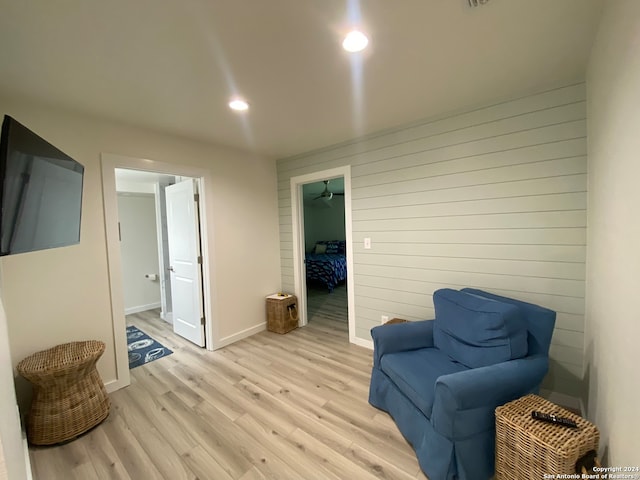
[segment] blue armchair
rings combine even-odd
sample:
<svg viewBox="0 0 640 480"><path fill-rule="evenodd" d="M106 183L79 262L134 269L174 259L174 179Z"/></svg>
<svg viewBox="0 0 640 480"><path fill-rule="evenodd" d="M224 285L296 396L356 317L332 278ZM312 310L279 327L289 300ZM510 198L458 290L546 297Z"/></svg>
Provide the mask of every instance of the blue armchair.
<svg viewBox="0 0 640 480"><path fill-rule="evenodd" d="M374 359L369 398L372 405L389 413L404 436L414 448L421 468L431 480L487 480L494 474L495 440L495 408L529 393L537 393L548 368L548 353L556 315L554 311L531 304L473 289L460 290L442 289L433 293L436 319L374 327L371 332L374 342Z"/></svg>

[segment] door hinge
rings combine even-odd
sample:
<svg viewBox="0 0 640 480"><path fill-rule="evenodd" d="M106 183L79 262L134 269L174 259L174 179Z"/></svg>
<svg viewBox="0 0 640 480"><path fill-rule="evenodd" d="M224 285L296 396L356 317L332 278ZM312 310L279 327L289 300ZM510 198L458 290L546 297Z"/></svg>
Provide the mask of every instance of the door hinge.
<svg viewBox="0 0 640 480"><path fill-rule="evenodd" d="M202 256L198 256L197 260L198 264L202 264L203 261Z"/></svg>
<svg viewBox="0 0 640 480"><path fill-rule="evenodd" d="M195 202L199 202L199 195L200 194L196 193L194 195L194 200Z"/></svg>
<svg viewBox="0 0 640 480"><path fill-rule="evenodd" d="M201 317L201 325L204 326L205 324L205 317Z"/></svg>

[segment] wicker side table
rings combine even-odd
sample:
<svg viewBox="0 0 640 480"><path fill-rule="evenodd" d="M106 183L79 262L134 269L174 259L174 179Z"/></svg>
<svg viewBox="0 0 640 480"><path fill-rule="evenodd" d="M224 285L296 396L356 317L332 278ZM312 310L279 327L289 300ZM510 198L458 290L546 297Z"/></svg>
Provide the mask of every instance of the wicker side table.
<svg viewBox="0 0 640 480"><path fill-rule="evenodd" d="M96 363L105 350L105 344L100 341L91 340L63 344L28 356L17 365L17 371L34 385L34 395L27 423L28 440L34 445L51 445L72 439L103 421L109 415L110 401L100 376L95 367Z"/></svg>
<svg viewBox="0 0 640 480"><path fill-rule="evenodd" d="M534 479L539 480L554 474L556 479L560 474L575 474L575 465L578 459L591 450L598 450L599 432L596 426L579 416L536 395L531 394L496 408L496 480L517 480ZM573 419L577 424L577 430L533 419L530 414L533 410Z"/></svg>
<svg viewBox="0 0 640 480"><path fill-rule="evenodd" d="M266 298L267 330L281 334L284 334L298 327L298 321L297 300L296 296L288 294L274 294L267 297Z"/></svg>
<svg viewBox="0 0 640 480"><path fill-rule="evenodd" d="M401 323L407 323L408 321L408 320L400 318L393 318L384 323L384 325L389 325Z"/></svg>

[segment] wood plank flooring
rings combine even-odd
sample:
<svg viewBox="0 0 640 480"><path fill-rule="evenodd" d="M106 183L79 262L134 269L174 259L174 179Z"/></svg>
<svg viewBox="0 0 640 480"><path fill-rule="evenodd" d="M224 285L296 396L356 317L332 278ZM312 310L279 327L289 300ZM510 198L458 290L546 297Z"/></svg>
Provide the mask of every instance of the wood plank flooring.
<svg viewBox="0 0 640 480"><path fill-rule="evenodd" d="M313 284L307 285L307 307L308 321L312 322L316 320L321 321L331 320L337 322L344 323L348 323L347 289L345 283L335 287L333 292L330 294L325 286ZM348 338L348 330L345 329L346 338Z"/></svg>
<svg viewBox="0 0 640 480"><path fill-rule="evenodd" d="M174 335L169 325L159 319L156 310L130 316L127 320L173 350L173 354L132 370L132 385L110 395L113 404L110 416L99 426L72 442L59 446L29 448L35 480L64 479L123 479L252 480L275 479L424 479L413 452L387 414L370 406L367 401L371 364L371 351L348 343L346 315L333 311L309 306L309 325L284 335L263 332L212 353L201 349ZM334 297L317 295L308 304L340 304L338 288Z"/></svg>

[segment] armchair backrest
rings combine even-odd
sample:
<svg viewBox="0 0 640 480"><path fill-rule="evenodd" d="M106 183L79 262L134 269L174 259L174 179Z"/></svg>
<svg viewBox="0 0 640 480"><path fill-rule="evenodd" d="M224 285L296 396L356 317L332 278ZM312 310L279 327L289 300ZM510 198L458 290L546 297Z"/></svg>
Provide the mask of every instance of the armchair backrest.
<svg viewBox="0 0 640 480"><path fill-rule="evenodd" d="M447 354L452 359L470 368L476 368L504 362L526 356L528 351L528 336L527 325L520 308L510 304L447 288L434 291L433 297L435 314L433 333L435 347Z"/></svg>
<svg viewBox="0 0 640 480"><path fill-rule="evenodd" d="M470 288L463 288L461 291L494 300L514 305L520 308L527 323L528 334L528 355L544 354L548 356L553 330L555 325L556 313L555 311L529 303L489 293L481 290Z"/></svg>

